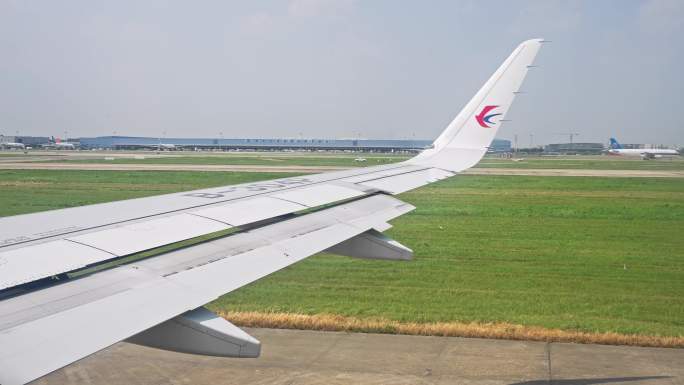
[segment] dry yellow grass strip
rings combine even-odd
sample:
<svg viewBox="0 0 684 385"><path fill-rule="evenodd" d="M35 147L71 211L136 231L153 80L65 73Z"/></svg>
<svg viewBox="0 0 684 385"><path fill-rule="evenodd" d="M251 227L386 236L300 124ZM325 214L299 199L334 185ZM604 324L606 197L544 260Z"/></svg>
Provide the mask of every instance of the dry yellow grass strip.
<svg viewBox="0 0 684 385"><path fill-rule="evenodd" d="M502 323L469 323L449 322L427 323L407 323L382 319L364 319L327 314L311 315L284 313L238 312L220 312L219 314L238 326L289 329L397 334L412 335L464 337L536 341L586 343L596 344L680 348L684 347L684 336L672 337L633 335L614 333L590 333Z"/></svg>

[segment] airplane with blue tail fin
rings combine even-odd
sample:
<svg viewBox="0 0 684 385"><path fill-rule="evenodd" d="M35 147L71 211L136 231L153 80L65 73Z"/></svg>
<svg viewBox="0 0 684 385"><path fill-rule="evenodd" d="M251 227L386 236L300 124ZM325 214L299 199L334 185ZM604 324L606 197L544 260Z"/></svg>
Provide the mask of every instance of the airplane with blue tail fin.
<svg viewBox="0 0 684 385"><path fill-rule="evenodd" d="M610 147L607 154L613 155L634 156L641 156L645 160L660 158L666 156L677 156L681 154L678 151L673 149L625 149L615 138L611 137L610 140Z"/></svg>

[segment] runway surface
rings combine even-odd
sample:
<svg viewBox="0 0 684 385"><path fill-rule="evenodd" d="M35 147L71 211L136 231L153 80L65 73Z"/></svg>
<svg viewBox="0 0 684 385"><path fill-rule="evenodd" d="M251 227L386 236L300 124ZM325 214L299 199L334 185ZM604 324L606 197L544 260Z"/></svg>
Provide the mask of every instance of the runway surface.
<svg viewBox="0 0 684 385"><path fill-rule="evenodd" d="M240 172L277 172L300 173L315 173L349 169L344 167L328 166L281 166L259 165L206 165L184 164L101 164L79 163L0 162L0 169L11 170L28 170L32 169L49 170L105 170L128 171L195 171ZM522 169L500 168L471 168L462 173L468 175L515 175L538 176L583 176L606 177L684 177L684 171L654 170L603 170L571 169Z"/></svg>
<svg viewBox="0 0 684 385"><path fill-rule="evenodd" d="M631 384L660 385L684 384L684 349L647 348L458 338L261 329L245 329L262 342L262 357L257 359L238 359L207 357L168 352L125 343L119 343L35 382L44 385L87 384L280 384L287 385L336 384L482 384L551 385Z"/></svg>
<svg viewBox="0 0 684 385"><path fill-rule="evenodd" d="M281 166L259 165L217 165L173 164L100 164L78 163L40 163L30 162L24 163L18 162L16 163L0 163L0 169L23 170L39 169L42 170L99 170L132 171L220 171L227 172L231 171L236 172L279 172L302 173L313 173L349 169L345 167L327 166Z"/></svg>

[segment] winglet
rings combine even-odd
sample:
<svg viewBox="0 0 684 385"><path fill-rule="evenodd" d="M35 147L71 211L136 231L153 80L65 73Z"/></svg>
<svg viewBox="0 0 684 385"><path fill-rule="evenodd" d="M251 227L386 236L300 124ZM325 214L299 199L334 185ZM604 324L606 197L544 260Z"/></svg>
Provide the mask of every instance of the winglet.
<svg viewBox="0 0 684 385"><path fill-rule="evenodd" d="M476 164L485 154L519 90L526 75L544 40L540 39L531 39L520 44L489 79L434 142L432 147L407 162L409 163L434 167L456 172L469 168Z"/></svg>

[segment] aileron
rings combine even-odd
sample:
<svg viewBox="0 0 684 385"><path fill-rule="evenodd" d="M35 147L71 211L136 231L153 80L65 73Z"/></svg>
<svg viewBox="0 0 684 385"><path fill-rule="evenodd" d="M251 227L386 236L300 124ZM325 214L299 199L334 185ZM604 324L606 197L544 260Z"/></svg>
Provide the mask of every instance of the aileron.
<svg viewBox="0 0 684 385"><path fill-rule="evenodd" d="M96 262L107 260L117 256L102 250L66 240L60 240L0 253L0 290L60 274L66 271L79 269Z"/></svg>

